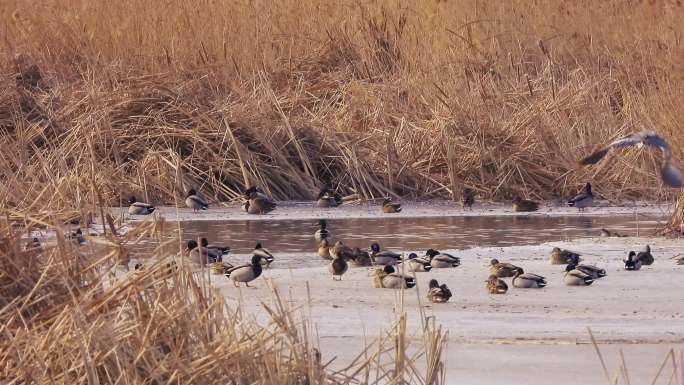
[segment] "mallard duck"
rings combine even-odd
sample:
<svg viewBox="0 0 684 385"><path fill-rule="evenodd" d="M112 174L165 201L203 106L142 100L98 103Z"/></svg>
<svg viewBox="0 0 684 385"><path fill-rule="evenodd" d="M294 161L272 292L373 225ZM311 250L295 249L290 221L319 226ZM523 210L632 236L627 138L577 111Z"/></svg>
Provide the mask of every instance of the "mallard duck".
<svg viewBox="0 0 684 385"><path fill-rule="evenodd" d="M500 278L512 277L518 272L522 274L523 273L523 269L519 267L509 263L502 263L495 259L490 260L490 267L489 267L491 275L495 275Z"/></svg>
<svg viewBox="0 0 684 385"><path fill-rule="evenodd" d="M473 190L469 188L465 188L463 191L462 202L463 207L465 208L472 209L472 207L475 201L475 194Z"/></svg>
<svg viewBox="0 0 684 385"><path fill-rule="evenodd" d="M185 201L186 207L193 209L194 214L195 213L200 210L207 210L209 206L197 193L195 189L190 189L187 194Z"/></svg>
<svg viewBox="0 0 684 385"><path fill-rule="evenodd" d="M84 245L86 241L81 229L79 227L78 229L70 233L68 237L72 242L78 246Z"/></svg>
<svg viewBox="0 0 684 385"><path fill-rule="evenodd" d="M197 242L194 240L188 240L187 243L187 250L189 254L190 260L195 264L200 266L204 266L206 264L211 262L215 262L215 258L214 260L210 257L207 249L202 247L199 247Z"/></svg>
<svg viewBox="0 0 684 385"><path fill-rule="evenodd" d="M452 296L452 294L447 285L445 284L440 285L436 279L431 279L429 282L429 289L427 295L428 301L435 303L443 303L448 301Z"/></svg>
<svg viewBox="0 0 684 385"><path fill-rule="evenodd" d="M668 143L654 131L642 131L614 141L603 148L580 160L581 165L597 164L612 148L622 148L632 146L641 146L645 145L658 148L662 151L663 157L663 161L661 169L661 178L666 185L675 188L681 188L684 184L684 179L680 171L675 165L674 159Z"/></svg>
<svg viewBox="0 0 684 385"><path fill-rule="evenodd" d="M373 243L371 246L371 252L370 254L373 260L376 265L394 265L401 260L401 255L397 253L387 250L381 251L379 243Z"/></svg>
<svg viewBox="0 0 684 385"><path fill-rule="evenodd" d="M595 280L606 276L606 272L605 270L592 265L579 264L580 258L577 256L572 256L570 260L569 264L575 265L575 269L576 269L590 276Z"/></svg>
<svg viewBox="0 0 684 385"><path fill-rule="evenodd" d="M329 238L331 235L329 231L328 229L327 231L327 223L325 219L321 219L320 221L319 219L319 229L315 232L314 237L316 241L316 242L320 242L321 240L325 238Z"/></svg>
<svg viewBox="0 0 684 385"><path fill-rule="evenodd" d="M590 207L593 203L593 197L592 188L591 184L587 182L582 193L578 194L567 202L569 206L578 208L582 212L586 207Z"/></svg>
<svg viewBox="0 0 684 385"><path fill-rule="evenodd" d="M433 249L428 249L426 252L426 256L430 258L430 263L433 268L445 268L456 267L460 266L460 258L450 255L452 254L442 253Z"/></svg>
<svg viewBox="0 0 684 385"><path fill-rule="evenodd" d="M243 210L250 214L265 214L272 211L276 208L277 204L269 197L255 186L252 186L243 191L243 196L245 201L243 204Z"/></svg>
<svg viewBox="0 0 684 385"><path fill-rule="evenodd" d="M261 263L266 266L269 267L274 260L274 256L270 253L270 251L262 247L262 246L261 242L257 243L252 253L253 255L260 256L261 258Z"/></svg>
<svg viewBox="0 0 684 385"><path fill-rule="evenodd" d="M385 288L397 289L404 288L413 288L416 284L415 279L410 276L401 274L396 272L393 266L389 265L385 265L383 269L385 274L382 278L382 287Z"/></svg>
<svg viewBox="0 0 684 385"><path fill-rule="evenodd" d="M640 270L642 265L642 263L638 260L636 252L632 251L630 251L627 258L624 261L625 270L632 271Z"/></svg>
<svg viewBox="0 0 684 385"><path fill-rule="evenodd" d="M550 256L550 260L551 264L567 264L572 262L573 256L577 256L578 260L577 262L581 261L580 254L569 250L561 249L557 247L554 247Z"/></svg>
<svg viewBox="0 0 684 385"><path fill-rule="evenodd" d="M378 268L373 270L373 287L376 288L383 288L382 280L387 274L384 270L384 268Z"/></svg>
<svg viewBox="0 0 684 385"><path fill-rule="evenodd" d="M147 203L137 201L134 195L129 198L129 206L128 211L130 215L148 215L154 212L156 208L152 205Z"/></svg>
<svg viewBox="0 0 684 385"><path fill-rule="evenodd" d="M646 245L645 250L645 251L638 252L636 257L639 262L643 265L652 265L654 262L654 258L652 254L651 255L651 250L650 245Z"/></svg>
<svg viewBox="0 0 684 385"><path fill-rule="evenodd" d="M331 208L336 207L340 205L342 201L342 197L338 194L336 194L332 191L327 188L323 188L320 192L317 199L317 206L323 208Z"/></svg>
<svg viewBox="0 0 684 385"><path fill-rule="evenodd" d="M242 209L249 214L267 214L276 209L277 204L269 198L256 198L245 201L242 205Z"/></svg>
<svg viewBox="0 0 684 385"><path fill-rule="evenodd" d="M42 252L42 246L40 241L37 237L33 237L31 240L26 243L25 248L26 251L32 251L38 253Z"/></svg>
<svg viewBox="0 0 684 385"><path fill-rule="evenodd" d="M333 258L330 253L329 250L330 247L329 242L327 238L323 238L319 243L319 245L318 252L319 256L325 259L332 260Z"/></svg>
<svg viewBox="0 0 684 385"><path fill-rule="evenodd" d="M677 265L684 265L684 256L679 256L676 260Z"/></svg>
<svg viewBox="0 0 684 385"><path fill-rule="evenodd" d="M251 259L251 263L238 266L225 270L225 276L233 281L234 286L238 287L241 282L245 282L245 286L249 287L248 283L254 280L260 276L262 272L262 264L261 260L264 259L259 255L254 254Z"/></svg>
<svg viewBox="0 0 684 385"><path fill-rule="evenodd" d="M627 237L627 235L619 233L615 231L611 231L607 229L603 228L602 227L600 236L603 237Z"/></svg>
<svg viewBox="0 0 684 385"><path fill-rule="evenodd" d="M386 197L388 198L385 198L382 204L382 211L385 213L397 213L401 212L402 208L400 203L393 203L390 197Z"/></svg>
<svg viewBox="0 0 684 385"><path fill-rule="evenodd" d="M520 270L516 270L512 280L512 285L517 288L544 288L547 284L545 277L536 274L528 273L524 273L522 269L518 269Z"/></svg>
<svg viewBox="0 0 684 385"><path fill-rule="evenodd" d="M353 250L349 247L345 245L340 241L337 241L333 246L329 248L329 253L333 259L338 258L342 258L346 260L353 259L354 255Z"/></svg>
<svg viewBox="0 0 684 385"><path fill-rule="evenodd" d="M538 211L539 205L536 201L528 200L523 199L517 196L513 200L513 210L516 212L529 212Z"/></svg>
<svg viewBox="0 0 684 385"><path fill-rule="evenodd" d="M508 289L508 285L504 281L500 279L495 275L490 275L487 281L485 281L487 284L487 289L490 294L505 294Z"/></svg>
<svg viewBox="0 0 684 385"><path fill-rule="evenodd" d="M336 276L340 280L342 280L342 276L348 269L348 264L347 259L338 255L330 262L329 266L329 270L332 275L334 281Z"/></svg>
<svg viewBox="0 0 684 385"><path fill-rule="evenodd" d="M372 266L372 260L369 253L365 251L362 251L360 248L356 247L353 250L354 257L351 261L351 263L355 266L361 266L359 267L368 266Z"/></svg>
<svg viewBox="0 0 684 385"><path fill-rule="evenodd" d="M569 286L586 286L590 285L594 282L594 278L590 275L576 268L576 265L571 263L566 266L564 278L564 283Z"/></svg>
<svg viewBox="0 0 684 385"><path fill-rule="evenodd" d="M221 262L223 259L223 257L228 255L230 251L230 247L226 246L210 245L205 237L200 239L200 244L202 247L207 249L208 256L210 262Z"/></svg>
<svg viewBox="0 0 684 385"><path fill-rule="evenodd" d="M416 253L410 253L405 263L406 271L413 272L427 272L431 270L432 266L430 260L427 258L419 258Z"/></svg>

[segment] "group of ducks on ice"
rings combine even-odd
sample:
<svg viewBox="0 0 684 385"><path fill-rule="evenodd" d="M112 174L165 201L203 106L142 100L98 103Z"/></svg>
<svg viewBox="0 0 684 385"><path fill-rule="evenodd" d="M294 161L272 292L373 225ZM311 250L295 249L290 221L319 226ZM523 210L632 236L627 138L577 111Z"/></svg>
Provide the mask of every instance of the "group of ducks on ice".
<svg viewBox="0 0 684 385"><path fill-rule="evenodd" d="M352 264L362 266L383 266L374 271L374 286L384 288L410 288L415 286L415 278L397 271L396 266L400 266L403 272L428 271L432 268L446 268L460 266L460 258L431 249L422 258L411 252L405 261L400 254L387 250L381 250L378 243L371 244L370 252L350 248L339 241L332 243L324 220L320 222L321 228L314 234L319 244L319 256L330 260L329 269L334 279L340 279ZM205 238L199 246L195 240L188 241L187 246L191 258L201 265L212 263L238 286L242 281L246 284L260 276L264 265L269 266L274 259L272 254L258 243L252 254L251 263L239 266L232 266L223 262L222 258L230 248L209 245ZM663 156L660 173L663 183L669 187L680 188L684 186L684 178L676 166L669 146L665 140L652 131L644 131L618 139L579 161L580 165L596 164L612 150L631 146L659 148ZM490 263L490 275L486 282L488 291L494 294L505 294L509 287L502 278L512 278L511 284L517 288L544 288L547 284L546 278L537 274L527 273L520 267L493 259ZM554 247L551 259L552 264L566 264L564 284L575 286L587 286L606 275L605 270L592 265L581 264L580 254ZM264 214L276 210L277 203L256 187L249 187L244 191L243 210L250 214ZM624 269L629 270L639 270L642 265L651 265L654 260L648 245L646 250L638 253L631 251L624 261ZM322 208L335 207L343 203L346 199L327 188L323 188L315 203ZM440 285L434 278L429 284L428 298L434 302L446 302L452 295L446 284ZM581 211L593 204L593 194L590 182L586 184L583 191L568 201L568 205L576 207ZM210 205L194 190L189 190L185 200L186 206L194 211L207 210ZM129 210L130 215L144 215L152 213L155 209L152 205L138 201L131 196ZM537 202L516 197L512 203L515 212L537 211L539 206ZM381 206L384 213L401 213L401 205L386 197ZM474 191L464 188L462 202L465 207L472 207L475 200ZM602 235L611 236L610 232L603 230ZM679 259L678 264L684 264L684 259Z"/></svg>
<svg viewBox="0 0 684 385"><path fill-rule="evenodd" d="M319 220L319 229L313 234L318 244L318 255L330 261L328 268L334 280L340 280L351 266L379 266L373 273L373 287L394 289L411 288L416 284L414 276L404 274L408 272L427 272L434 268L452 268L460 266L460 258L432 249L427 250L423 258L411 252L405 260L401 254L388 250L381 250L379 243L373 243L368 251L350 247L339 241L333 242L325 220ZM187 251L192 262L201 265L210 264L215 271L228 277L237 287L241 282L247 285L261 275L264 267L268 267L276 258L258 242L253 252L250 263L236 267L222 260L230 251L229 247L210 245L206 238L202 238L199 245L194 239L187 242ZM544 288L547 284L546 278L537 274L527 273L520 267L492 259L489 268L490 274L486 282L486 289L493 294L505 294L509 285L501 278L512 278L511 285L517 288ZM565 264L564 284L574 286L587 286L606 275L605 270L592 265L582 264L580 254L571 251L554 248L550 258L551 264ZM245 191L243 208L249 213L258 213L249 209L258 208L262 213L275 209L276 203L257 188L251 187ZM648 245L646 250L638 253L631 251L624 261L625 270L639 270L642 265L651 265L654 260ZM428 299L433 302L447 302L451 296L449 288L433 279L429 283ZM346 200L325 187L320 193L316 202L318 207L335 207ZM568 205L583 209L592 205L593 199L591 185L587 183L583 191L568 201ZM194 210L205 210L209 205L191 189L186 199L186 205ZM128 212L134 215L148 214L154 211L154 206L135 201L132 196ZM536 202L516 198L513 202L513 211L534 211L539 208ZM382 211L386 213L401 212L401 205L386 198L382 205ZM466 188L463 195L463 205L470 208L474 203L474 193ZM604 236L617 236L605 230L601 230Z"/></svg>
<svg viewBox="0 0 684 385"><path fill-rule="evenodd" d="M320 241L319 254L322 258L330 259L329 270L335 280L340 278L348 269L350 264L357 266L384 266L373 271L373 286L379 288L403 289L415 287L415 277L396 271L411 272L428 272L434 268L452 268L460 266L461 261L458 257L432 249L427 250L424 257L420 257L415 253L410 253L407 259L403 259L401 254L387 250L381 250L379 243L372 243L369 253L356 248L352 249L338 241L330 247L329 232L324 221L320 221L320 228L314 236ZM492 294L506 294L509 285L501 278L512 278L511 285L517 288L544 288L547 284L546 278L538 274L526 273L521 267L492 258L489 268L489 276L486 282L486 288ZM596 280L606 276L606 270L583 263L579 253L554 247L550 257L551 264L565 264L564 284L571 286L589 286ZM644 251L637 253L632 250L624 261L625 270L639 270L642 265L651 265L655 260L648 245ZM429 283L428 299L433 302L446 302L452 296L446 284L440 284L433 278Z"/></svg>

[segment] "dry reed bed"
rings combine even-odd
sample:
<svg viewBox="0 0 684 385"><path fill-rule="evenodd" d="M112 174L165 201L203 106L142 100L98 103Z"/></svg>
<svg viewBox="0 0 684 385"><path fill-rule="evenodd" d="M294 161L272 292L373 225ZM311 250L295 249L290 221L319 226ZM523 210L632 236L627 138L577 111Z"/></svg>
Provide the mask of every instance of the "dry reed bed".
<svg viewBox="0 0 684 385"><path fill-rule="evenodd" d="M573 194L586 179L596 182L600 194L607 198L671 198L675 194L660 186L651 153L635 150L590 169L577 169L576 159L616 136L654 126L674 144L678 156L683 139L677 105L682 105L682 6L663 2L628 3L611 1L587 5L557 1L486 3L475 1L454 2L382 1L374 4L283 1L207 1L191 8L181 1L121 2L103 4L71 0L57 4L10 2L0 13L7 26L3 46L0 105L2 204L28 213L42 208L87 211L99 203L116 204L132 193L156 203L175 204L188 187L198 188L215 201L233 200L245 184L258 184L279 199L309 199L323 183L370 198L389 194L418 198L458 196L465 186L475 188L484 199L508 199L515 194L546 199Z"/></svg>
<svg viewBox="0 0 684 385"><path fill-rule="evenodd" d="M444 364L441 357L446 341L445 333L432 323L426 324L419 337L409 337L405 327L405 310L398 310L396 325L367 347L359 347L360 355L344 369L335 371L328 367L330 357L318 350L314 332L303 311L292 309L274 287L273 303L262 304L271 316L267 325L259 325L252 317L226 305L210 284L211 276L192 272L183 259L159 256L149 261L144 270L126 273L116 272L126 248L133 247L135 242L112 237L91 239L90 244L79 248L61 240L40 255L22 250L15 233L5 227L0 250L0 354L1 359L0 378L4 384L43 383L93 384L101 383L118 384L194 383L213 384L310 384L399 383L440 384L444 382ZM142 224L133 233L142 236L160 236L157 224L150 221ZM159 242L177 242L177 240L159 238Z"/></svg>

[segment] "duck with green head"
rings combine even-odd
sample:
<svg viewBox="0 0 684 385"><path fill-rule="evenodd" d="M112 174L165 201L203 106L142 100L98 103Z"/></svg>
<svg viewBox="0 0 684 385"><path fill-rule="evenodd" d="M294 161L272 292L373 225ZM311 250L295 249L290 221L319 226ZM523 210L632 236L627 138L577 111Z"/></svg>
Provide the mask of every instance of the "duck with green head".
<svg viewBox="0 0 684 385"><path fill-rule="evenodd" d="M330 232L327 228L327 221L324 219L320 219L319 222L319 229L314 233L314 237L317 242L319 242L323 239L326 239L331 237L331 233Z"/></svg>
<svg viewBox="0 0 684 385"><path fill-rule="evenodd" d="M135 196L131 196L128 201L129 203L128 213L131 215L148 215L154 212L155 208L153 205L143 202L138 201Z"/></svg>
<svg viewBox="0 0 684 385"><path fill-rule="evenodd" d="M379 243L376 242L371 245L371 252L370 254L373 260L376 265L394 265L400 261L401 261L401 255L397 253L393 252L389 250L381 250Z"/></svg>
<svg viewBox="0 0 684 385"><path fill-rule="evenodd" d="M401 274L396 271L393 266L389 265L385 265L383 269L384 275L381 279L382 287L391 289L412 288L417 284L414 278L408 275Z"/></svg>
<svg viewBox="0 0 684 385"><path fill-rule="evenodd" d="M342 197L338 194L326 187L324 187L319 193L317 200L317 206L321 208L333 208L339 206L342 202Z"/></svg>
<svg viewBox="0 0 684 385"><path fill-rule="evenodd" d="M512 285L517 288L542 288L546 286L547 282L545 277L536 274L528 273L524 273L521 268L520 270L516 270L512 280Z"/></svg>
<svg viewBox="0 0 684 385"><path fill-rule="evenodd" d="M202 210L207 210L209 206L208 205L205 200L200 197L194 189L190 189L186 196L185 203L187 207L193 209L193 213Z"/></svg>
<svg viewBox="0 0 684 385"><path fill-rule="evenodd" d="M593 277L576 268L576 264L571 263L566 266L564 277L563 279L565 284L569 286L587 286L591 285L594 281Z"/></svg>
<svg viewBox="0 0 684 385"><path fill-rule="evenodd" d="M569 264L574 265L576 270L578 270L590 276L595 280L606 276L606 270L593 265L581 264L579 263L581 259L577 256L573 256L570 260Z"/></svg>
<svg viewBox="0 0 684 385"><path fill-rule="evenodd" d="M441 252L433 249L428 249L426 252L426 257L430 259L430 263L433 268L445 268L456 267L460 266L460 258L454 256L450 254Z"/></svg>
<svg viewBox="0 0 684 385"><path fill-rule="evenodd" d="M276 202L262 192L254 186L252 186L244 191L243 196L244 194L245 201L243 205L243 210L250 214L265 214L275 210L276 206L277 206Z"/></svg>
<svg viewBox="0 0 684 385"><path fill-rule="evenodd" d="M233 281L235 287L239 287L240 283L245 283L245 286L249 287L249 283L259 277L262 273L262 256L254 254L251 259L251 263L238 266L228 269L226 269L225 274L226 277Z"/></svg>
<svg viewBox="0 0 684 385"><path fill-rule="evenodd" d="M254 250L253 250L252 254L261 257L261 261L260 262L267 267L270 267L271 263L274 261L274 257L268 249L262 247L262 245L259 241L255 246Z"/></svg>

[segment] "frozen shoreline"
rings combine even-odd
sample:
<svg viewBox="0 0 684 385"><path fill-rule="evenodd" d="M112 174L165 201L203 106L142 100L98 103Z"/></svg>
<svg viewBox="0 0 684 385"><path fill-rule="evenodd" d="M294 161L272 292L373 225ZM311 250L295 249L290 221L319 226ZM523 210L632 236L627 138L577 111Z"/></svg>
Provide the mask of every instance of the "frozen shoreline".
<svg viewBox="0 0 684 385"><path fill-rule="evenodd" d="M195 213L190 209L165 206L157 208L157 213L169 221L248 221L271 220L304 220L324 218L330 219L387 218L419 218L461 216L593 216L628 215L669 216L673 207L670 203L625 202L621 205L614 205L607 201L598 201L595 205L582 214L578 209L562 205L558 202L543 202L539 211L528 213L513 212L510 204L492 203L476 204L472 210L464 210L459 203L448 201L413 202L409 201L402 202L402 213L390 214L382 213L378 204L364 203L356 205L345 205L335 208L326 209L315 207L313 202L289 202L278 202L278 208L269 214L257 215L246 214L237 204L222 205L212 204L209 210ZM117 216L123 216L134 221L144 220L144 216L128 216L126 208L111 207L111 212Z"/></svg>
<svg viewBox="0 0 684 385"><path fill-rule="evenodd" d="M524 384L534 380L559 384L602 383L604 379L586 328L590 326L602 348L615 353L618 348L624 348L628 363L653 362L630 370L633 383L641 383L650 380L668 349L682 343L684 334L684 301L680 295L684 290L684 266L677 266L671 257L682 252L683 241L661 238L591 238L565 242L554 242L531 246L499 247L449 251L464 257L462 266L454 269L436 269L428 273L417 273L418 288L405 291L405 304L408 315L408 331L420 330L419 306L423 306L427 316L435 316L438 324L449 330L449 343L446 352L449 383L506 384ZM256 288L235 288L225 279L217 278L217 286L230 305L237 305L238 298L242 298L243 310L265 321L266 315L260 302L269 303L271 294L264 279L271 279L292 306L311 310L311 321L315 324L325 360L336 354L341 362L359 352L365 338L371 337L391 325L398 292L393 290L372 288L369 268L351 268L340 283L332 281L326 267L277 269L277 261L255 284ZM506 295L489 295L484 288L489 258L496 258L516 264L528 271L546 276L550 285L542 290L510 288ZM563 265L550 265L548 255L553 246L565 247L585 254L586 262L607 268L608 276L587 287L567 287L562 282ZM623 271L621 261L627 251L640 249L648 242L657 260L654 265L637 272ZM455 296L447 304L430 304L425 298L427 283L431 277L447 283ZM533 371L521 372L510 380L506 373L517 372L522 365ZM307 302L307 281L312 300Z"/></svg>

